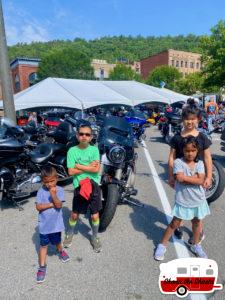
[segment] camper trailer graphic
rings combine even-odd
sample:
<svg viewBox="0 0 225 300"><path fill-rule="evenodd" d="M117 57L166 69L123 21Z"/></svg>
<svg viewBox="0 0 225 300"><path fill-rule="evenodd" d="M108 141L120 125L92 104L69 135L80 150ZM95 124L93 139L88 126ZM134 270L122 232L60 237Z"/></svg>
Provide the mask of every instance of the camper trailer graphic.
<svg viewBox="0 0 225 300"><path fill-rule="evenodd" d="M185 297L190 293L211 293L216 290L220 290L224 287L220 284L216 284L217 280L218 272L218 267L216 261L210 259L198 258L183 258L179 259L176 259L169 262L160 264L160 268L159 285L160 291L164 294L175 294L180 298Z"/></svg>

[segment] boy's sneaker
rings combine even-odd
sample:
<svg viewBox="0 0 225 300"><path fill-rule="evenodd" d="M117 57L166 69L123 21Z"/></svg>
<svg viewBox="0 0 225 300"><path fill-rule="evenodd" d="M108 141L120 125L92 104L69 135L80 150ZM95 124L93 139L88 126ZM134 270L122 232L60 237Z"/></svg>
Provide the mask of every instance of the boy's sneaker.
<svg viewBox="0 0 225 300"><path fill-rule="evenodd" d="M203 258L208 258L206 254L203 250L200 244L195 244L197 245L192 245L190 248L193 253L198 257Z"/></svg>
<svg viewBox="0 0 225 300"><path fill-rule="evenodd" d="M155 260L161 261L164 260L164 255L166 251L166 247L162 244L158 244L158 245L155 252L154 256Z"/></svg>
<svg viewBox="0 0 225 300"><path fill-rule="evenodd" d="M90 240L90 242L93 248L94 252L98 253L101 252L102 248L100 240L97 236L97 238L92 236Z"/></svg>
<svg viewBox="0 0 225 300"><path fill-rule="evenodd" d="M177 239L182 239L183 235L183 231L179 228L177 228L176 230L175 228L174 235L175 235Z"/></svg>
<svg viewBox="0 0 225 300"><path fill-rule="evenodd" d="M36 279L37 283L41 283L45 281L46 271L46 266L42 267L39 267L37 274L37 278Z"/></svg>
<svg viewBox="0 0 225 300"><path fill-rule="evenodd" d="M65 250L63 250L59 253L59 257L61 261L65 263L66 262L70 260L69 256L68 255Z"/></svg>
<svg viewBox="0 0 225 300"><path fill-rule="evenodd" d="M199 243L197 244L201 244L201 243L205 238L204 232L202 231L200 235ZM195 244L194 243L194 239L193 234L188 240L188 244L191 245Z"/></svg>
<svg viewBox="0 0 225 300"><path fill-rule="evenodd" d="M71 233L67 233L65 236L65 238L63 242L63 246L66 248L69 248L72 244L73 234Z"/></svg>

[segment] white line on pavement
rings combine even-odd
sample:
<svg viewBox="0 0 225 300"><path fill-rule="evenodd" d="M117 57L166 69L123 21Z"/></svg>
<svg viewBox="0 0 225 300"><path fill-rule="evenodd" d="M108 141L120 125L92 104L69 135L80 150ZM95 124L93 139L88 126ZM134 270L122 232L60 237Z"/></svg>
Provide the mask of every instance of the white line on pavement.
<svg viewBox="0 0 225 300"><path fill-rule="evenodd" d="M171 207L165 191L156 170L149 152L146 145L144 141L142 141L143 146L146 158L151 171L152 175L158 194L160 198L163 209L166 215L166 217L169 224L171 220L170 214L171 216ZM173 238L174 246L177 253L178 258L190 257L186 247L183 241L182 240L178 240ZM196 300L205 300L207 299L205 295L203 294L191 294L189 299Z"/></svg>

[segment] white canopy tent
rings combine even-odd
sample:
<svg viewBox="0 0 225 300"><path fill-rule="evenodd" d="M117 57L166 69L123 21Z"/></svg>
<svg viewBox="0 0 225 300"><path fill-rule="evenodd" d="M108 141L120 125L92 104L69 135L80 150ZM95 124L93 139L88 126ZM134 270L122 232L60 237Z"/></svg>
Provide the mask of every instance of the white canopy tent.
<svg viewBox="0 0 225 300"><path fill-rule="evenodd" d="M163 89L158 88L134 81L105 81L83 80L72 79L52 78L48 78L35 85L19 93L14 96L16 110L28 109L38 107L47 107L51 106L56 107L67 107L80 109L84 109L100 105L109 104L119 104L133 106L143 103L152 102L158 102L170 104L182 100L186 100L189 96L182 95L163 88Z"/></svg>

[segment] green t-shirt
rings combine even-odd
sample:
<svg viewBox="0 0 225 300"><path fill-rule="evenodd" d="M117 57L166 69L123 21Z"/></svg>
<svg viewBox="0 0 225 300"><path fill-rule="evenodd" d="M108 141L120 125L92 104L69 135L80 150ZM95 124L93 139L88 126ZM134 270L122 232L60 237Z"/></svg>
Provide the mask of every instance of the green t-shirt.
<svg viewBox="0 0 225 300"><path fill-rule="evenodd" d="M100 156L98 148L94 146L90 145L86 148L82 149L77 146L71 147L69 150L67 154L67 168L74 168L75 164L79 164L87 166L88 165L92 162L97 160L99 161L100 160ZM76 175L73 176L73 184L76 189L79 185L79 181L88 177L88 178L93 179L96 183L100 184L100 177L99 173L94 173L84 172L84 173Z"/></svg>

